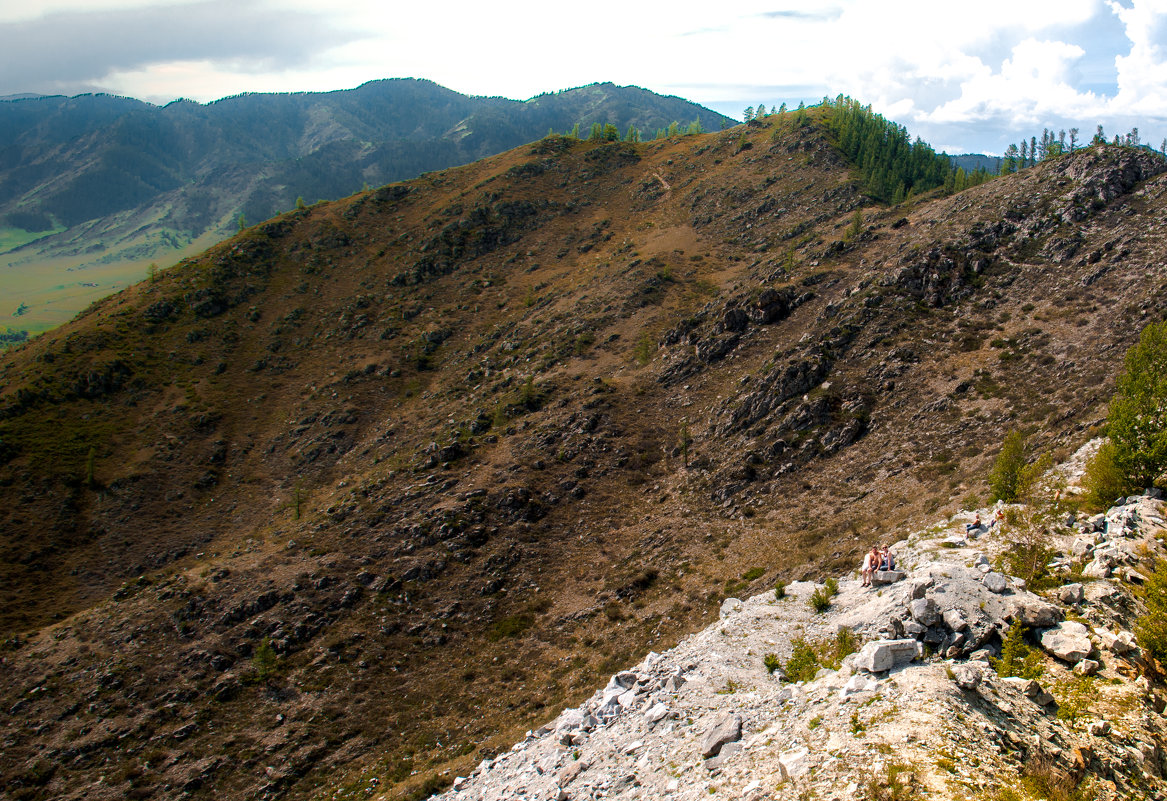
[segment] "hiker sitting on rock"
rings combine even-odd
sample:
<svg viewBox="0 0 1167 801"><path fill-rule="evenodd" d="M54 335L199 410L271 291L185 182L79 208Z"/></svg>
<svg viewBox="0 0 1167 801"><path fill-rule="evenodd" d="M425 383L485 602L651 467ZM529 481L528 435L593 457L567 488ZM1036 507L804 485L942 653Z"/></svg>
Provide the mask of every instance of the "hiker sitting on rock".
<svg viewBox="0 0 1167 801"><path fill-rule="evenodd" d="M981 524L979 512L974 514L974 519L972 523L968 523L965 525L966 535L975 531L979 531Z"/></svg>
<svg viewBox="0 0 1167 801"><path fill-rule="evenodd" d="M880 558L880 554L878 546L873 546L871 550L866 553L863 561L861 573L862 577L862 587L870 587L873 575L879 564Z"/></svg>
<svg viewBox="0 0 1167 801"><path fill-rule="evenodd" d="M879 564L879 571L895 571L895 559L887 545L885 545L880 549Z"/></svg>

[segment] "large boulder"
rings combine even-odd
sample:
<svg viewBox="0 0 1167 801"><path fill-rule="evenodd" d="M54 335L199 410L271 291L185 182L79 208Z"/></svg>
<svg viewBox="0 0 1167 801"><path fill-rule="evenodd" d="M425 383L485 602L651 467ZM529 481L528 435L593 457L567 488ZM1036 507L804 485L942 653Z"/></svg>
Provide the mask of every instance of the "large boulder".
<svg viewBox="0 0 1167 801"><path fill-rule="evenodd" d="M1018 622L1025 627L1034 628L1042 628L1056 625L1063 617L1061 610L1057 607L1029 593L1021 593L1012 599L1012 603L1007 611L1007 617Z"/></svg>
<svg viewBox="0 0 1167 801"><path fill-rule="evenodd" d="M742 720L737 714L727 713L720 717L711 729L707 732L702 741L701 748L703 758L707 759L717 756L727 743L736 742L741 739L742 727Z"/></svg>
<svg viewBox="0 0 1167 801"><path fill-rule="evenodd" d="M930 627L935 625L940 622L941 618L939 608L934 600L930 598L921 598L910 601L909 605L909 611L913 620L926 627Z"/></svg>
<svg viewBox="0 0 1167 801"><path fill-rule="evenodd" d="M918 656L920 647L915 639L903 639L899 640L880 640L867 643L857 655L854 662L856 669L872 673L876 673L890 670L895 667L910 662Z"/></svg>
<svg viewBox="0 0 1167 801"><path fill-rule="evenodd" d="M990 572L984 575L983 582L986 588L991 592L998 594L1004 593L1008 586L1005 576L997 572Z"/></svg>
<svg viewBox="0 0 1167 801"><path fill-rule="evenodd" d="M1065 621L1041 634L1041 647L1052 655L1065 662L1072 664L1076 664L1091 656L1094 651L1094 646L1090 639L1090 631L1084 624L1074 621Z"/></svg>

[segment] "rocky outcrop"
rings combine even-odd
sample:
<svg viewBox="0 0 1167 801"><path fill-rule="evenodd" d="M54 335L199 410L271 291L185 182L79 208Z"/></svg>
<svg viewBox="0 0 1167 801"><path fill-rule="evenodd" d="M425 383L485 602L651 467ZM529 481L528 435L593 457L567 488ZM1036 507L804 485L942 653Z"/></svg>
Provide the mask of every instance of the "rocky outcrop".
<svg viewBox="0 0 1167 801"><path fill-rule="evenodd" d="M861 789L891 786L886 773L889 763L907 771L918 788L930 788L930 797L958 799L1016 782L1018 774L1037 767L1084 782L1093 798L1112 799L1130 793L1142 798L1165 792L1160 742L1167 730L1145 682L1123 679L1139 652L1130 632L1063 618L1059 604L1084 610L1087 619L1113 615L1096 600L1110 596L1074 583L1052 593L1055 603L1024 589L1018 579L977 569L989 562L983 554L941 546L944 534L932 539L912 537L895 545L909 579L882 588L864 588L853 577L838 578L839 592L827 613L817 614L806 601L817 586L808 582L794 582L778 600L772 593L723 602L718 622L663 654L652 653L632 670L621 671L581 706L567 711L495 759L483 761L471 776L457 780L444 801L492 801L500 798L612 799L671 798L692 800L727 793L734 798L852 797ZM786 663L797 641L830 642L844 628L867 642L835 667L820 669L812 681L787 683L782 672L763 668L763 654ZM1000 674L994 669L1004 633L1015 622L1035 628L1037 641L1054 657L1040 680ZM1136 522L1126 532L1146 547L1162 550L1153 535L1166 529L1159 506L1141 497L1108 517ZM1146 715L1109 719L1100 699L1081 697L1078 683L1101 671L1107 677L1107 697L1116 704L1146 707ZM977 546L994 549L1008 546L990 532ZM977 755L972 759L936 760L936 754ZM1073 705L1073 714L1053 715L1060 703ZM1076 716L1098 714L1093 723L1075 724ZM1107 653L1094 657L1096 638ZM1000 575L1006 586L999 588L989 576ZM1074 521L1075 529L1091 527L1090 521Z"/></svg>

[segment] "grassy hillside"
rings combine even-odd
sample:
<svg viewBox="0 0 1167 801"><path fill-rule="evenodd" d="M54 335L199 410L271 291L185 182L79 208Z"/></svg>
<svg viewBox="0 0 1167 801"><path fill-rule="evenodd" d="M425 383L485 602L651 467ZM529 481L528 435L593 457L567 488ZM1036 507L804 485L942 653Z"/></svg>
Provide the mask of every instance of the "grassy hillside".
<svg viewBox="0 0 1167 801"><path fill-rule="evenodd" d="M92 306L82 317L0 357L0 628L10 632L0 714L9 738L0 761L6 789L29 797L360 797L372 776L394 795L441 784L589 692L599 676L710 621L721 598L853 565L869 540L986 494L985 476L1007 429L1024 429L1040 452L1076 448L1102 417L1118 358L1147 320L1164 317L1164 161L1132 149L1094 147L947 197L922 192L910 205L874 205L817 109L723 132L643 143L587 142L554 136L476 163L282 215Z"/></svg>

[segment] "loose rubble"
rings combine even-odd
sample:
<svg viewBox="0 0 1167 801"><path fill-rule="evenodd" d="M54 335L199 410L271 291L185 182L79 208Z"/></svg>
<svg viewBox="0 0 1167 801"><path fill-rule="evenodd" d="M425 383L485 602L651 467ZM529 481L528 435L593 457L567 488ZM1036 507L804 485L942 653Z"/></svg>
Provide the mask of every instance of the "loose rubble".
<svg viewBox="0 0 1167 801"><path fill-rule="evenodd" d="M719 621L663 654L650 653L634 668L614 674L606 687L456 782L442 801L710 798L797 799L808 790L821 799L863 798L871 783L883 781L892 765L903 766L908 783L932 798L976 798L1037 765L1088 782L1095 799L1164 796L1164 701L1142 675L1142 654L1131 631L1133 605L1124 584L1148 554L1162 556L1163 504L1152 497L1125 498L1103 516L1075 521L1061 533L1067 555L1108 570L1110 579L1069 583L1040 595L1027 590L1021 581L990 568L1003 543L990 531L953 548L951 531L964 517L897 543L893 548L904 571L868 589L852 576L837 578L839 591L826 613L816 614L807 601L818 585L795 581L780 600L773 593L723 602ZM842 626L851 629L864 644L835 670L822 668L812 681L791 684L762 665L768 653L787 663L795 640L830 641ZM1050 655L1040 679L999 676L992 665L1011 623L1029 627L1031 641Z"/></svg>

